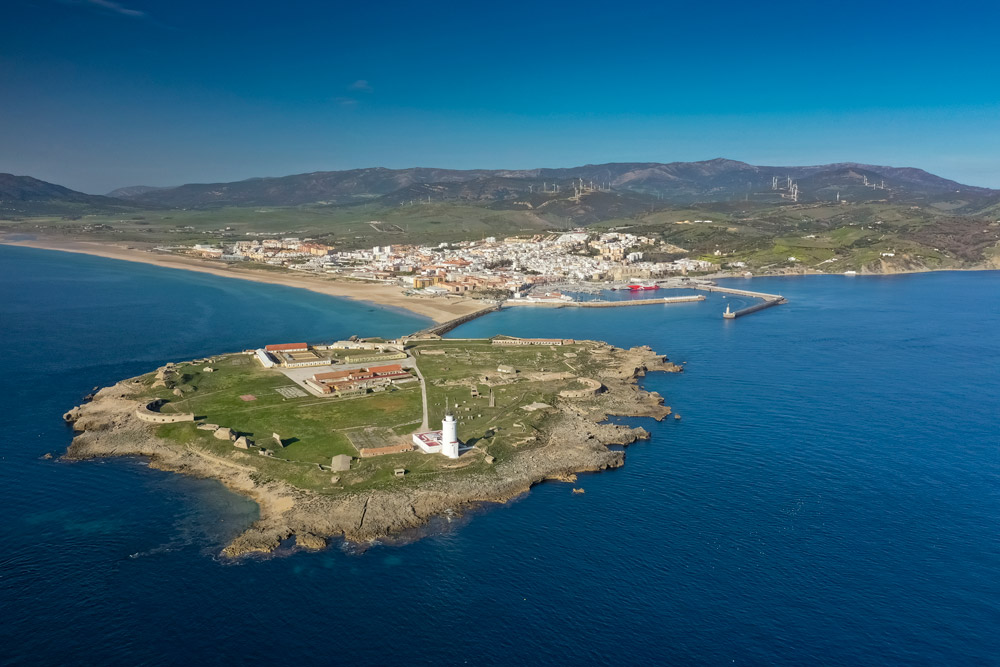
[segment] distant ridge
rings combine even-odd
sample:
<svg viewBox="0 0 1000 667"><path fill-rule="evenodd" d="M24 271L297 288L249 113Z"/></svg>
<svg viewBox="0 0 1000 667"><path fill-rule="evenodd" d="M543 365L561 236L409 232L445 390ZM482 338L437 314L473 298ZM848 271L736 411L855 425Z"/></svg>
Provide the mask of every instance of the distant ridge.
<svg viewBox="0 0 1000 667"><path fill-rule="evenodd" d="M973 214L1000 205L1000 190L964 185L915 168L846 163L805 166L759 166L722 158L696 162L590 164L576 167L515 170L458 170L420 167L403 169L371 168L306 173L279 177L255 178L229 183L187 184L174 187L132 186L116 189L107 196L89 195L27 176L0 174L0 215L63 215L122 212L150 209L201 209L248 206L357 205L397 206L413 202L463 203L496 209L525 210L567 219L579 224L628 217L657 206L741 202L759 204L884 201L903 205L932 205L942 211ZM798 185L795 199L789 197L788 183Z"/></svg>
<svg viewBox="0 0 1000 667"><path fill-rule="evenodd" d="M86 194L28 176L19 176L0 172L0 215L68 215L90 213L111 213L146 208L139 204L105 196Z"/></svg>
<svg viewBox="0 0 1000 667"><path fill-rule="evenodd" d="M705 203L767 198L774 177L784 185L788 177L800 183L800 202L835 200L837 195L853 201L887 199L901 203L924 203L943 197L966 199L969 206L985 206L1000 198L1000 191L965 185L917 169L850 163L807 166L758 166L722 158L698 162L590 164L578 167L517 170L456 170L420 167L403 169L372 168L307 173L281 177L255 178L230 183L188 184L170 188L133 187L116 190L114 196L155 207L205 208L223 206L291 206L322 203L341 204L375 201L391 205L413 200L483 202L497 204L531 200L540 190L558 185L563 192L571 192L574 182L598 189L606 188L622 196L636 195L676 204Z"/></svg>
<svg viewBox="0 0 1000 667"><path fill-rule="evenodd" d="M147 193L163 189L163 187L138 185L139 186L130 186L119 188L106 194L106 197L127 199L137 197Z"/></svg>

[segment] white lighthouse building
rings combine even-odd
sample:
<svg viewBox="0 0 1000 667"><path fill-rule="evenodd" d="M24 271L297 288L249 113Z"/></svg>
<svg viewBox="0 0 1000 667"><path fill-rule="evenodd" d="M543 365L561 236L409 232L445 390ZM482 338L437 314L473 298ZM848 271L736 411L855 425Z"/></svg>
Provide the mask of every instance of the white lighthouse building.
<svg viewBox="0 0 1000 667"><path fill-rule="evenodd" d="M449 410L444 417L442 424L441 453L447 457L455 459L459 457L459 442L457 436L457 423L455 417Z"/></svg>
<svg viewBox="0 0 1000 667"><path fill-rule="evenodd" d="M446 405L446 413L442 422L442 429L438 431L430 431L412 434L413 443L422 451L429 454L439 453L449 458L455 459L459 458L459 449L460 443L457 436L457 420L450 410Z"/></svg>

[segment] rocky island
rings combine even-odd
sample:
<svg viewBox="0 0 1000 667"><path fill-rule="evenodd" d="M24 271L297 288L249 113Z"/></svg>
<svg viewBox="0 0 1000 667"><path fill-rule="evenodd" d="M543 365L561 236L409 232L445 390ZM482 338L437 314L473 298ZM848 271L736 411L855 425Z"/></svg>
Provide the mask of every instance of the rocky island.
<svg viewBox="0 0 1000 667"><path fill-rule="evenodd" d="M444 339L434 335L388 341L377 339L342 341L326 345L283 344L173 364L97 391L92 400L65 414L77 433L65 457L71 459L119 456L147 456L154 468L218 480L230 489L253 499L260 506L259 518L222 551L226 557L273 550L290 537L302 548L319 549L335 536L358 542L404 533L447 511L459 512L485 502L504 503L544 480L575 481L575 474L622 466L625 453L608 445L625 445L649 436L645 430L607 423L608 416L643 416L661 420L671 413L660 395L639 389L636 379L651 371L677 372L682 369L646 346L624 350L601 342L497 336L491 339Z"/></svg>

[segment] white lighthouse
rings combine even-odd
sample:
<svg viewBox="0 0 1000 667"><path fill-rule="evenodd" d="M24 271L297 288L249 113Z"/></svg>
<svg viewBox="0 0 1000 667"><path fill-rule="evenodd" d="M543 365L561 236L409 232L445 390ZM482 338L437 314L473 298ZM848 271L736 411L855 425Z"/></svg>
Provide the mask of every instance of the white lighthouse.
<svg viewBox="0 0 1000 667"><path fill-rule="evenodd" d="M457 422L450 410L446 408L446 413L442 422L441 443L441 454L449 458L457 459L459 456L459 442L457 436Z"/></svg>

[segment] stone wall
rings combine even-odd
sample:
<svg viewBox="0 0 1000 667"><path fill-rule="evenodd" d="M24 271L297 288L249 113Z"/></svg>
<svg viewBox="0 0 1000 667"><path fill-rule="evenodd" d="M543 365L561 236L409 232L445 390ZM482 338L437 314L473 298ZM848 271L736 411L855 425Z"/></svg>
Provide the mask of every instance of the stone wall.
<svg viewBox="0 0 1000 667"><path fill-rule="evenodd" d="M585 388L577 389L563 390L559 392L559 397L570 398L582 398L596 395L604 388L602 383L594 379L581 377L576 380L585 385Z"/></svg>
<svg viewBox="0 0 1000 667"><path fill-rule="evenodd" d="M374 448L363 448L359 450L360 457L365 458L376 456L399 453L407 452L413 449L412 445L408 444L399 444L401 445L396 445Z"/></svg>
<svg viewBox="0 0 1000 667"><path fill-rule="evenodd" d="M149 423L166 423L193 422L195 419L193 413L161 413L157 410L163 405L164 401L157 400L150 403L143 405L136 409L136 417L142 421Z"/></svg>

